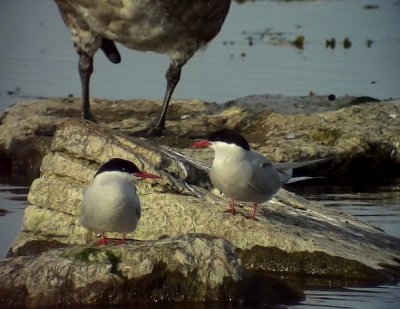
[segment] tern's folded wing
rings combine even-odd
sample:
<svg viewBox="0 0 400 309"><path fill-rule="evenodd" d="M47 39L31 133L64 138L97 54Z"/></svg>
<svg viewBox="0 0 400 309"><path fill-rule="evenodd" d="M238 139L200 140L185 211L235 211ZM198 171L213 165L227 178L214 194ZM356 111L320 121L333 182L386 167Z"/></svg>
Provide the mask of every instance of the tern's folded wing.
<svg viewBox="0 0 400 309"><path fill-rule="evenodd" d="M253 174L248 183L250 187L251 187L258 192L267 195L274 195L278 191L281 186L281 179L279 175L276 171L272 163L267 160L263 161L264 160L255 160L252 165Z"/></svg>

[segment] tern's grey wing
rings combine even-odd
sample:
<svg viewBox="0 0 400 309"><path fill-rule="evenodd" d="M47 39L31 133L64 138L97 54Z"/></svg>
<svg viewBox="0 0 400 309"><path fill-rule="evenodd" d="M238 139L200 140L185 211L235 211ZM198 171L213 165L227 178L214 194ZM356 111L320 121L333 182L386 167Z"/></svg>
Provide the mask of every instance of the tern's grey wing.
<svg viewBox="0 0 400 309"><path fill-rule="evenodd" d="M330 157L328 158L316 159L314 160L298 162L291 162L273 163L273 165L277 171L285 171L291 169L295 169L301 167L310 165L326 161L333 159Z"/></svg>
<svg viewBox="0 0 400 309"><path fill-rule="evenodd" d="M140 217L141 219L141 208L140 201L138 205L138 206L135 211L135 212L139 221Z"/></svg>
<svg viewBox="0 0 400 309"><path fill-rule="evenodd" d="M292 178L293 174L293 169L323 162L333 159L333 157L329 157L327 158L317 159L308 161L298 162L290 162L274 163L273 165L280 175L282 180L282 183L288 183L291 178ZM302 181L300 180L309 179L307 178L301 179L299 178L298 180L292 181L290 182Z"/></svg>
<svg viewBox="0 0 400 309"><path fill-rule="evenodd" d="M250 187L259 193L267 197L267 199L271 198L279 189L281 186L281 180L279 175L275 169L272 163L265 158L260 158L262 159L253 160L252 165L252 170L253 174L248 183Z"/></svg>
<svg viewBox="0 0 400 309"><path fill-rule="evenodd" d="M302 176L298 177L292 177L287 181L284 183L287 184L293 183L306 180L322 178L326 178L325 177L319 176Z"/></svg>

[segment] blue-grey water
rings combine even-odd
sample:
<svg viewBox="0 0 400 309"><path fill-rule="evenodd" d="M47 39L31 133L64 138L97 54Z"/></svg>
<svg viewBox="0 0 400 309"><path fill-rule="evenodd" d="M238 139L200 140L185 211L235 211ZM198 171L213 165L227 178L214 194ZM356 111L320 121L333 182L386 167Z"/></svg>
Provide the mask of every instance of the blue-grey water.
<svg viewBox="0 0 400 309"><path fill-rule="evenodd" d="M308 199L341 212L347 213L382 229L387 233L396 237L400 238L400 178L390 180L387 184L376 186L362 186L352 187L348 186L318 185L308 186L306 182L298 186L290 187L288 189ZM348 287L331 289L305 290L307 298L304 303L290 307L296 309L325 308L395 309L400 307L400 284L395 285L384 285L372 288L362 288Z"/></svg>
<svg viewBox="0 0 400 309"><path fill-rule="evenodd" d="M12 243L16 236L20 231L22 226L22 221L24 210L27 205L27 195L29 188L26 181L17 181L5 175L1 175L0 178L0 259L3 259L6 255Z"/></svg>
<svg viewBox="0 0 400 309"><path fill-rule="evenodd" d="M315 0L311 1L249 1L243 4L234 3L221 33L204 51L200 51L184 68L183 75L174 95L178 98L194 98L219 103L247 95L268 93L300 96L309 94L364 95L381 99L400 98L400 0ZM24 98L79 96L80 90L77 69L77 57L71 43L68 30L63 24L53 0L0 0L0 113L10 105ZM164 73L168 66L168 58L163 55L136 52L120 47L123 62L118 65L110 64L100 51L95 58L95 72L92 79L92 94L97 97L116 99L149 98L162 98L165 87ZM339 187L296 187L299 193L308 198L352 214L383 229L390 234L400 237L400 181L395 181L388 186L371 187L369 191ZM292 308L400 308L400 285L371 288L347 288L336 290L308 290L306 301ZM28 184L23 180L15 180L0 174L0 208L10 211L0 218L0 256L4 257L12 241L20 231ZM303 49L294 47L290 42L303 35L305 39ZM335 39L335 48L326 47L326 40ZM347 38L352 46L345 48L343 42Z"/></svg>
<svg viewBox="0 0 400 309"><path fill-rule="evenodd" d="M221 32L209 45L206 50L198 52L184 68L182 78L173 96L181 98L194 98L215 102L222 102L248 95L261 94L308 95L311 91L317 94L363 95L384 99L400 97L400 0L321 0L317 1L249 1L243 4L234 3ZM0 0L0 110L25 96L30 97L80 95L80 90L77 69L77 58L69 34L58 13L55 3L50 0ZM123 63L116 65L108 62L102 52L96 53L92 89L93 96L116 99L149 98L162 98L165 87L164 75L168 65L168 56L133 51L120 47ZM305 36L305 41L303 50L294 47L289 43L299 36ZM336 44L334 49L324 47L326 40L335 38ZM344 48L343 42L347 37L351 43L351 48ZM249 44L250 37L253 44Z"/></svg>

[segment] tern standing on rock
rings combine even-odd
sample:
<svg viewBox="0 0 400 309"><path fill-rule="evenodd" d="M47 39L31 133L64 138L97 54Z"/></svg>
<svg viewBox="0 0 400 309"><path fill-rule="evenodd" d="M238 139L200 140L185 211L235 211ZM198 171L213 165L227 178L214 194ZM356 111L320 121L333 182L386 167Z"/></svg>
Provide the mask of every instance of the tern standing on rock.
<svg viewBox="0 0 400 309"><path fill-rule="evenodd" d="M231 0L55 0L65 24L69 27L76 50L79 56L79 70L82 87L82 110L84 119L95 121L90 109L89 83L93 68L93 56L100 47L112 63L119 63L121 59L114 42L121 43L129 48L141 51L151 51L166 54L170 57L170 66L166 73L167 87L161 112L157 120L149 131L149 135L162 135L165 125L167 109L173 92L180 79L182 67L194 54L197 50L210 42L219 32L229 10Z"/></svg>
<svg viewBox="0 0 400 309"><path fill-rule="evenodd" d="M258 204L270 200L285 183L306 179L311 177L303 177L290 181L293 175L292 169L316 163L327 159L320 159L304 162L273 163L261 154L251 150L247 140L241 135L234 130L224 129L214 133L206 140L199 141L193 144L192 147L199 148L209 147L215 150L215 154L210 174L211 183L226 196L231 198L231 205L230 210L232 214L236 214L234 203L235 201L250 202L254 202L254 209L251 218L255 219Z"/></svg>
<svg viewBox="0 0 400 309"><path fill-rule="evenodd" d="M106 245L110 240L106 238L105 232L116 232L124 234L121 243L126 243L125 234L135 230L141 215L141 206L135 185L133 184L136 179L153 178L161 178L158 176L144 172L140 172L136 165L129 161L118 158L114 158L102 165L95 175L93 180L83 193L83 207L80 221L82 225L89 230L102 234L102 238L99 243Z"/></svg>

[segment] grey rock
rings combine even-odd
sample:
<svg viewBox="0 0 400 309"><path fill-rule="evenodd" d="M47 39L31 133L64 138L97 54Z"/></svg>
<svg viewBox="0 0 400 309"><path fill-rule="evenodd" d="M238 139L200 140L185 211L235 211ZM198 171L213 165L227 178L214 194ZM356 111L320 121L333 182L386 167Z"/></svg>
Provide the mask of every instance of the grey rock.
<svg viewBox="0 0 400 309"><path fill-rule="evenodd" d="M100 164L112 157L120 157L132 161L141 169L160 175L162 179L138 183L142 205L142 217L137 229L130 237L142 240L153 240L162 237L173 237L189 233L205 233L224 238L240 249L243 264L249 269L269 271L274 270L274 264L264 262L274 256L277 261L283 257L271 253L271 248L276 248L290 255L300 252L307 252L311 255L294 257L302 268L295 268L302 274L318 274L347 277L349 273L348 268L352 269L351 277L364 276L366 267L382 278L397 277L390 270L399 268L400 254L400 240L387 235L380 230L345 214L341 214L305 200L285 190L280 190L273 200L262 205L256 221L245 218L251 211L250 205L242 204L238 206L238 215L233 216L225 212L229 201L209 189L208 166L165 146L159 147L151 141L130 137L112 131L105 127L78 120L69 120L59 125L49 153L43 160L40 177L33 182L28 196L29 206L25 211L22 231L12 246L10 254L19 255L31 248L31 243L37 241L50 241L63 244L85 244L93 236L78 224L83 191ZM344 266L337 271L326 267L326 256L330 257L329 262ZM350 263L344 267L348 261L356 261L357 267ZM370 280L376 280L375 274Z"/></svg>
<svg viewBox="0 0 400 309"><path fill-rule="evenodd" d="M169 110L168 128L179 135L179 138L157 138L156 143L181 148L186 153L206 160L212 157L199 150L186 149L194 137L203 136L223 127L239 129L250 141L252 146L266 155L275 162L334 156L338 159L318 173L322 175L336 176L341 179L358 176L358 180L399 172L400 158L399 152L400 100L391 100L382 102L366 97L343 97L329 100L328 96L289 97L285 96L260 95L246 97L220 104L206 103L196 100L174 101ZM38 177L41 160L51 146L51 139L57 125L70 117L80 118L80 100L72 98L29 101L21 102L7 109L0 120L0 157L3 162L9 162L13 170L26 170L32 179ZM144 100L114 101L94 99L92 105L95 113L101 123L116 131L130 134L134 134L148 127L151 121L158 113L160 101ZM370 165L368 173L363 173L362 164Z"/></svg>

